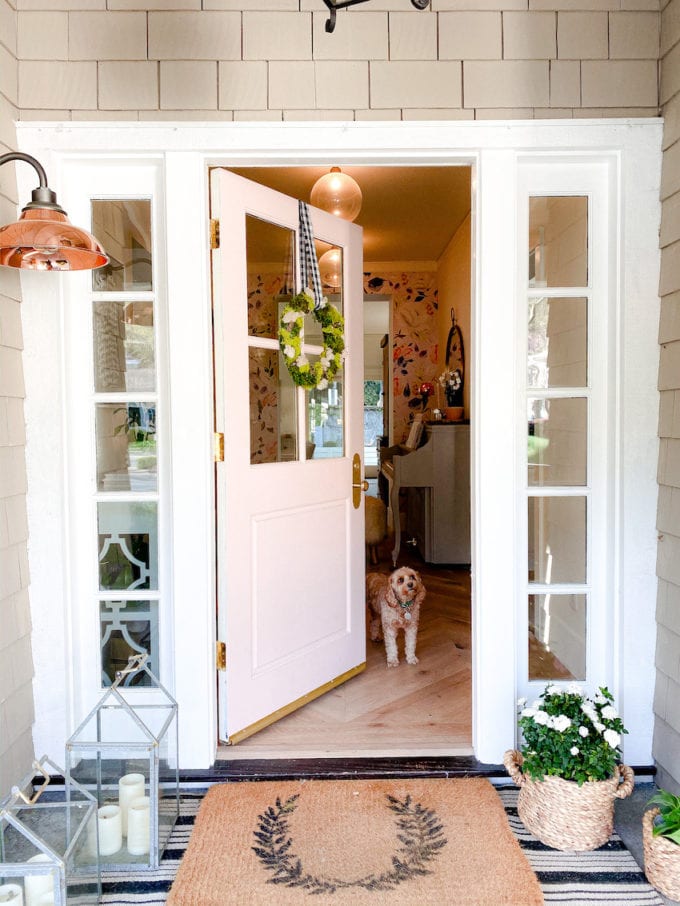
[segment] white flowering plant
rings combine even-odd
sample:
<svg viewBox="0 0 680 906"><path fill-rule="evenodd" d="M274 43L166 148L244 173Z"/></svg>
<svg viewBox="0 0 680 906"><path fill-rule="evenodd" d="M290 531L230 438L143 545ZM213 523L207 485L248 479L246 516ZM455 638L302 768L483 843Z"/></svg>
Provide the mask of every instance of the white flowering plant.
<svg viewBox="0 0 680 906"><path fill-rule="evenodd" d="M535 780L542 780L547 774L582 784L586 782L610 779L620 759L620 746L622 735L628 733L613 703L613 697L607 687L601 687L593 699L587 698L579 685L571 684L566 687L553 684L547 686L540 698L528 706L525 699L518 700L519 722L524 742L521 751L523 758L522 771Z"/></svg>

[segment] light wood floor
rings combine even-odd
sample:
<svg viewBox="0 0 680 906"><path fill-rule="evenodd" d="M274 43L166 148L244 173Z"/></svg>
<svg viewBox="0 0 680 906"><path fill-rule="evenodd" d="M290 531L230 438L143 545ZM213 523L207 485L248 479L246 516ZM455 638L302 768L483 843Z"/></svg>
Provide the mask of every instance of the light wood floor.
<svg viewBox="0 0 680 906"><path fill-rule="evenodd" d="M218 753L218 759L352 756L471 755L471 637L469 568L435 568L407 555L401 559L419 570L427 588L427 597L422 607L417 645L418 665L407 665L403 658L403 633L399 637L400 665L387 670L383 643L367 642L367 667L363 673L236 746L222 746ZM389 572L389 561L386 549L379 565L368 569Z"/></svg>

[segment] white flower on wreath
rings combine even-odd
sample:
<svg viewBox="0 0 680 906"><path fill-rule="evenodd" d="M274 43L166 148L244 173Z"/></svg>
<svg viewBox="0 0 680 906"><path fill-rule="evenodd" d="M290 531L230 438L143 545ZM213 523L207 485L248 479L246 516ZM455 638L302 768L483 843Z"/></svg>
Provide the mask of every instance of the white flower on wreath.
<svg viewBox="0 0 680 906"><path fill-rule="evenodd" d="M559 715L553 718L553 726L558 732L562 733L566 731L572 725L572 721L565 715Z"/></svg>
<svg viewBox="0 0 680 906"><path fill-rule="evenodd" d="M286 345L284 348L284 356L287 358L293 358L295 355L295 348L290 345Z"/></svg>
<svg viewBox="0 0 680 906"><path fill-rule="evenodd" d="M603 734L605 741L609 744L611 748L616 748L619 746L621 738L619 733L615 731L610 729L606 729Z"/></svg>
<svg viewBox="0 0 680 906"><path fill-rule="evenodd" d="M282 319L283 323L289 324L294 322L301 316L299 312L293 310L289 310L283 314Z"/></svg>
<svg viewBox="0 0 680 906"><path fill-rule="evenodd" d="M328 381L326 378L322 378L317 385L317 389L322 390L327 388L328 386Z"/></svg>
<svg viewBox="0 0 680 906"><path fill-rule="evenodd" d="M609 704L603 708L602 707L601 716L606 719L615 719L619 716L616 708L610 704Z"/></svg>
<svg viewBox="0 0 680 906"><path fill-rule="evenodd" d="M295 365L300 368L304 366L309 364L308 359L305 354L301 354L295 361Z"/></svg>
<svg viewBox="0 0 680 906"><path fill-rule="evenodd" d="M578 755L580 750L577 746L572 746L570 749L570 754L574 756Z"/></svg>
<svg viewBox="0 0 680 906"><path fill-rule="evenodd" d="M578 731L581 737L585 738L585 737L589 736L589 729L584 726L580 726Z"/></svg>

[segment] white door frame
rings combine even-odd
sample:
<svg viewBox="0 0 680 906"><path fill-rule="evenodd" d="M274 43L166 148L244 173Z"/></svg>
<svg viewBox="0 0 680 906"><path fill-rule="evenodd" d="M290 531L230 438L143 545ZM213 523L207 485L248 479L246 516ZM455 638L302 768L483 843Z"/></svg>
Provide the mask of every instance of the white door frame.
<svg viewBox="0 0 680 906"><path fill-rule="evenodd" d="M651 762L655 579L656 423L658 240L661 122L657 120L571 121L486 123L24 123L17 124L19 148L40 158L62 203L71 212L73 196L61 194L69 169L85 164L103 167L153 158L163 169L165 196L170 361L184 366L171 369L173 503L172 522L175 670L171 685L180 703L181 763L187 767L209 767L215 756L216 710L212 647L214 642L214 508L210 436L212 432L208 263L207 166L310 164L423 165L469 164L473 166L473 315L471 331L473 674L473 744L478 760L496 763L515 738L515 642L518 631L512 579L519 559L526 557L517 506L517 432L523 421L515 389L516 285L516 191L517 155L523 151L566 157L606 154L611 162L611 188L623 212L612 274L618 305L626 305L618 323L615 498L615 624L612 628L613 684L631 734L626 740L626 759L639 763ZM61 447L66 428L53 413L63 410L60 381L46 387L45 368L61 376L64 293L39 274L23 274L32 607L35 626L46 609L68 635L78 616L68 573L68 498L75 488L54 489L54 476L43 475L44 459ZM54 660L50 642L34 636L37 750L54 751L73 728L74 681L66 663ZM54 707L55 697L66 703L45 730L41 716ZM195 411L191 432L180 430L182 412ZM41 500L54 500L56 515L45 520ZM19 174L21 198L32 187L23 167ZM185 462L197 463L192 481L186 480ZM481 261L494 262L483 272Z"/></svg>

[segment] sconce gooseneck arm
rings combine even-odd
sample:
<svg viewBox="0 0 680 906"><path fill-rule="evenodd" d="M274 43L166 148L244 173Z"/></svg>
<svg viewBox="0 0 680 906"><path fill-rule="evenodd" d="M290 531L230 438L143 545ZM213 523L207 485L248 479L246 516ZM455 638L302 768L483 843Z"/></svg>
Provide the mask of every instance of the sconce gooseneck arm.
<svg viewBox="0 0 680 906"><path fill-rule="evenodd" d="M37 208L46 208L60 212L65 213L61 207L57 204L56 193L49 188L46 173L43 167L37 159L30 155L22 152L8 152L0 156L0 166L13 161L22 161L31 165L37 172L39 179L39 186L32 191L32 200L22 210Z"/></svg>

